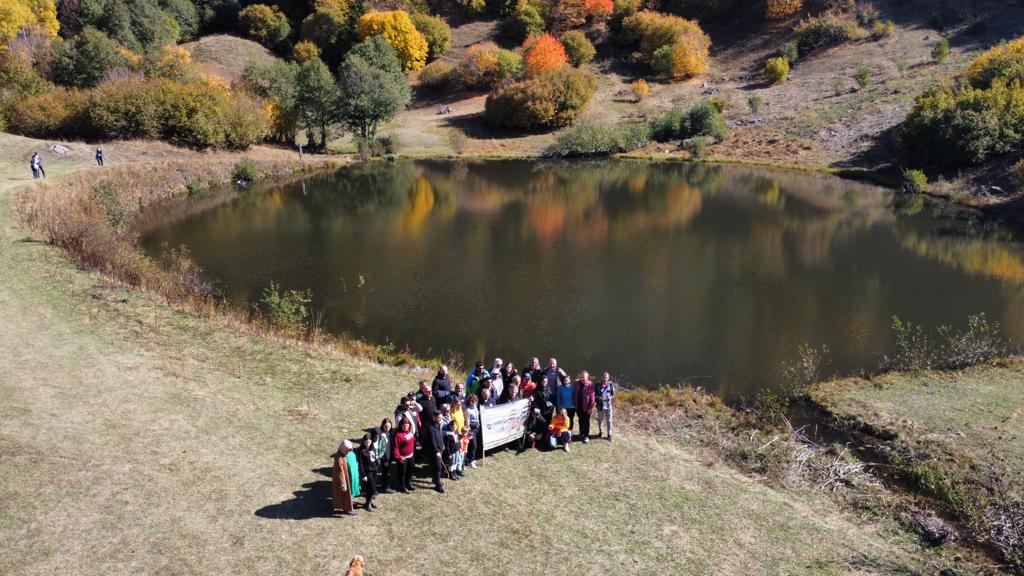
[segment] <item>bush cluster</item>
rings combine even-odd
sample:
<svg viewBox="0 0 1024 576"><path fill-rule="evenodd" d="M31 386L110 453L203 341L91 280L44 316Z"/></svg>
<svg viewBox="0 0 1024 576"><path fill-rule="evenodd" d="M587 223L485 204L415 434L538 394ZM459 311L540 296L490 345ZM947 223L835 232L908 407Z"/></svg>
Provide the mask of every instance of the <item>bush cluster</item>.
<svg viewBox="0 0 1024 576"><path fill-rule="evenodd" d="M555 142L548 150L549 154L558 156L571 157L602 156L635 150L646 146L650 140L650 126L646 123L631 123L612 126L587 122L580 124L559 134Z"/></svg>
<svg viewBox="0 0 1024 576"><path fill-rule="evenodd" d="M719 102L709 100L698 103L688 110L676 107L651 120L651 133L652 139L661 142L677 139L685 139L700 136L710 136L719 142L723 141L727 134L727 128Z"/></svg>
<svg viewBox="0 0 1024 576"><path fill-rule="evenodd" d="M419 73L418 78L420 85L427 87L444 87L448 86L456 79L457 71L457 67L452 63L446 60L437 60L426 65Z"/></svg>
<svg viewBox="0 0 1024 576"><path fill-rule="evenodd" d="M494 42L486 41L471 46L464 52L459 61L455 74L458 85L466 89L481 88L492 88L504 83L520 79L523 72L523 59L518 53L499 48Z"/></svg>
<svg viewBox="0 0 1024 576"><path fill-rule="evenodd" d="M511 15L505 20L504 27L505 34L517 42L521 42L533 35L538 35L544 32L546 24L544 19L535 6L524 1L519 1Z"/></svg>
<svg viewBox="0 0 1024 576"><path fill-rule="evenodd" d="M764 80L770 84L777 84L787 81L790 71L789 61L784 57L774 57L766 61L764 72Z"/></svg>
<svg viewBox="0 0 1024 576"><path fill-rule="evenodd" d="M428 59L433 60L443 55L450 49L452 38L452 33L448 24L441 18L423 13L416 12L410 16L415 27L423 36L427 42L428 50Z"/></svg>
<svg viewBox="0 0 1024 576"><path fill-rule="evenodd" d="M765 15L768 20L780 20L788 18L799 12L803 6L802 0L767 0Z"/></svg>
<svg viewBox="0 0 1024 576"><path fill-rule="evenodd" d="M161 78L146 79L132 77L124 80L108 82L89 90L72 90L57 88L13 102L6 114L8 129L15 133L40 137L80 137L89 139L138 138L159 138L184 145L205 148L225 148L244 149L263 140L270 131L270 119L264 103L242 91L205 81L185 83Z"/></svg>
<svg viewBox="0 0 1024 576"><path fill-rule="evenodd" d="M576 67L591 62L596 54L596 50L583 32L576 30L572 30L562 35L561 40L571 64Z"/></svg>
<svg viewBox="0 0 1024 576"><path fill-rule="evenodd" d="M291 32L290 24L286 15L276 6L270 6L263 4L252 4L239 11L239 27L242 33L269 48L273 48L286 39Z"/></svg>
<svg viewBox="0 0 1024 576"><path fill-rule="evenodd" d="M800 21L794 30L798 38L797 43L800 54L807 55L819 49L841 44L850 40L858 39L862 34L854 22L847 21L835 14L829 13L824 15L810 17Z"/></svg>
<svg viewBox="0 0 1024 576"><path fill-rule="evenodd" d="M569 67L564 68L499 88L488 96L485 106L485 114L488 121L499 126L529 130L548 129L566 126L572 123L585 108L596 91L597 83L593 74Z"/></svg>
<svg viewBox="0 0 1024 576"><path fill-rule="evenodd" d="M963 165L980 163L995 156L1024 151L1024 90L1021 85L1024 75L1024 38L996 47L980 55L965 72L930 89L918 97L905 122L901 134L901 140L908 155L924 163L936 165Z"/></svg>
<svg viewBox="0 0 1024 576"><path fill-rule="evenodd" d="M643 11L624 18L622 22L622 40L629 44L637 43L641 59L659 73L674 78L683 78L697 75L706 71L709 64L710 39L695 22L683 18L650 11Z"/></svg>

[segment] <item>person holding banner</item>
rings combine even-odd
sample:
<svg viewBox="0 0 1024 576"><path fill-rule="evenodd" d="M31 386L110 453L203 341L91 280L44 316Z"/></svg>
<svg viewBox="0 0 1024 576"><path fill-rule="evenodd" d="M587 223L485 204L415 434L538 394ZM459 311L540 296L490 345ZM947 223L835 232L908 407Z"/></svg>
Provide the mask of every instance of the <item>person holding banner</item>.
<svg viewBox="0 0 1024 576"><path fill-rule="evenodd" d="M548 435L550 448L555 449L560 441L565 451L569 453L569 444L571 443L572 435L569 417L565 408L561 408L552 419L549 427L549 433Z"/></svg>
<svg viewBox="0 0 1024 576"><path fill-rule="evenodd" d="M582 371L579 378L574 385L575 404L579 423L579 434L582 438L583 443L589 443L590 429L591 413L595 406L595 385L590 379L587 371Z"/></svg>
<svg viewBox="0 0 1024 576"><path fill-rule="evenodd" d="M476 458L481 430L481 418L477 395L469 395L466 400L466 403L463 409L466 419L466 430L470 435L465 460L465 464L471 468L476 469Z"/></svg>

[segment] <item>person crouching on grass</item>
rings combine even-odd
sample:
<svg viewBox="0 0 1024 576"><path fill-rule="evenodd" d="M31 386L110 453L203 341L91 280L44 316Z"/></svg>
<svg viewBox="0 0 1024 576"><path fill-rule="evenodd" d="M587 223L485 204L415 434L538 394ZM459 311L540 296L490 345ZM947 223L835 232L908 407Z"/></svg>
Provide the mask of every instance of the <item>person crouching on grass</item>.
<svg viewBox="0 0 1024 576"><path fill-rule="evenodd" d="M552 449L556 448L558 442L561 442L565 451L569 453L569 447L572 437L572 433L570 429L570 422L566 408L560 408L552 419L549 428L549 444Z"/></svg>

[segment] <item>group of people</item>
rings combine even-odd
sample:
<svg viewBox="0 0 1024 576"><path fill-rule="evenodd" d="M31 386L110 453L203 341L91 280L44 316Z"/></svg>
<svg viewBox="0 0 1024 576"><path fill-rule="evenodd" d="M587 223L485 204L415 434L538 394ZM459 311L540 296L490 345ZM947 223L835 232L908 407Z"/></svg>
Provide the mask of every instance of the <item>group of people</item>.
<svg viewBox="0 0 1024 576"><path fill-rule="evenodd" d="M42 156L36 151L34 151L30 159L30 167L33 177L33 179L46 178L46 173L43 164ZM95 159L98 166L104 166L104 153L102 147L97 147L95 153Z"/></svg>
<svg viewBox="0 0 1024 576"><path fill-rule="evenodd" d="M332 496L334 509L348 515L355 515L353 497L364 496L363 510L370 511L376 508L374 500L378 493L408 493L415 490L412 480L417 460L429 467L435 491L445 493L442 479L457 480L465 476L467 468L476 469L478 457L482 456L481 410L525 399L531 403L524 432L517 445L520 452L533 448L569 450L574 438L573 427L578 422L577 438L586 443L590 442L592 418L596 411L597 437L612 441L612 421L615 384L606 371L596 383L585 370L574 380L552 358L544 369L534 357L520 374L514 365L496 358L490 370L478 361L464 382L452 383L447 366L440 367L432 383L420 381L418 390L400 398L392 419L385 418L358 441L344 440L333 455Z"/></svg>

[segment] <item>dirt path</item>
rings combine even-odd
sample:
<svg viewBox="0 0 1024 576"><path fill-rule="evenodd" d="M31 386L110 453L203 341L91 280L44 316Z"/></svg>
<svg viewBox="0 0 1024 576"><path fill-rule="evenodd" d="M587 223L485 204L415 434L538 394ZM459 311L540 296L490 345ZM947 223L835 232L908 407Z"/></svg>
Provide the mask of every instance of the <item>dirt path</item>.
<svg viewBox="0 0 1024 576"><path fill-rule="evenodd" d="M0 467L0 574L338 574L352 554L365 554L374 574L426 574L441 566L462 574L547 574L634 573L711 574L871 574L923 570L933 561L906 535L886 525L867 523L845 516L825 496L775 491L728 468L704 465L686 447L625 434L617 444L592 443L569 454L499 453L442 497L422 488L413 495L381 497L379 512L351 518L327 518L327 456L338 440L388 415L396 397L424 374L320 354L240 334L230 328L175 312L153 298L109 283L70 264L56 249L31 240L9 211L15 189L28 184L15 162L0 167ZM159 145L128 143L107 147L112 162L189 154ZM88 167L91 157L48 162L54 175ZM40 143L0 135L11 146L34 147Z"/></svg>

